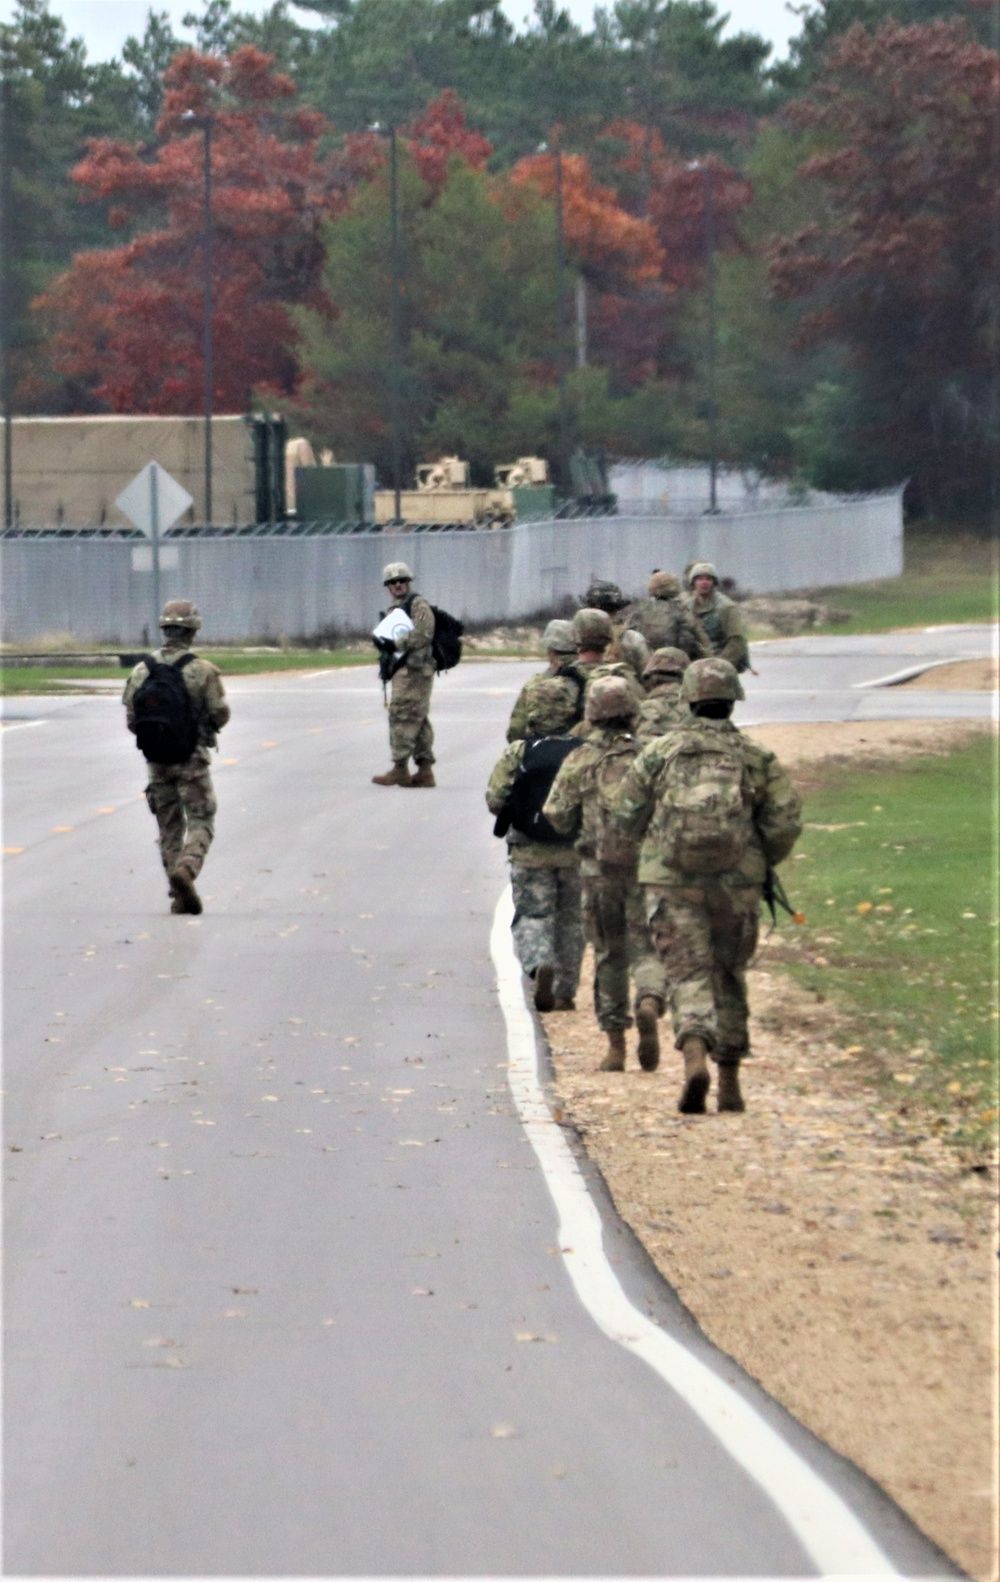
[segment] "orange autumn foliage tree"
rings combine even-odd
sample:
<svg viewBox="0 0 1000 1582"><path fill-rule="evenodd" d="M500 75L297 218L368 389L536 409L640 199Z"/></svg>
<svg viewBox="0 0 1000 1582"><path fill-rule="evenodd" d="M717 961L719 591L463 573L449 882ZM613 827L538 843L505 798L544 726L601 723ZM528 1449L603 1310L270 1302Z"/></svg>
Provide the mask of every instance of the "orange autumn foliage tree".
<svg viewBox="0 0 1000 1582"><path fill-rule="evenodd" d="M595 181L588 158L582 154L561 154L564 233L568 252L585 275L599 287L616 285L634 289L656 284L664 263L662 249L651 226L644 220L632 215L620 206L614 190ZM539 153L519 160L510 175L513 185L533 186L552 201L556 194L556 156L552 153Z"/></svg>
<svg viewBox="0 0 1000 1582"><path fill-rule="evenodd" d="M203 382L202 339L203 197L204 131L189 118L212 116L213 397L217 410L242 410L258 388L290 393L297 383L296 332L288 305L303 304L329 311L321 284L323 222L345 206L344 183L318 159L318 142L327 124L319 113L296 106L292 80L273 70L273 58L248 45L226 59L186 50L175 57L164 77L166 91L155 152L110 139L95 140L72 175L85 201L108 203L111 224L134 231L123 247L79 254L36 304L53 330L53 362L63 375L83 383L115 412L192 413L201 409Z"/></svg>

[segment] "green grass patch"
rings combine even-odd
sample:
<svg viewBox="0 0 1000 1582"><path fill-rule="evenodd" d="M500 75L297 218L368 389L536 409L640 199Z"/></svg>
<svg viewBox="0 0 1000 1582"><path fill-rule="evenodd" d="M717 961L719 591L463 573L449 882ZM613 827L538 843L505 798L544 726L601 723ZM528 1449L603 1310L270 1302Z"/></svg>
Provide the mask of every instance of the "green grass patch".
<svg viewBox="0 0 1000 1582"><path fill-rule="evenodd" d="M854 1063L870 1056L877 1086L894 1099L900 1113L964 1146L981 1148L997 1135L998 1026L996 988L996 743L990 736L948 756L915 759L899 767L838 770L805 798L806 832L782 873L791 901L807 914L806 926L782 923L780 956L799 983L832 1002L842 1016L844 1058Z"/></svg>
<svg viewBox="0 0 1000 1582"><path fill-rule="evenodd" d="M907 531L905 539L905 570L901 577L873 583L838 586L814 590L818 601L852 612L849 621L837 623L834 630L844 634L883 631L899 627L918 627L968 622L983 622L997 619L997 542L960 533L932 534Z"/></svg>
<svg viewBox="0 0 1000 1582"><path fill-rule="evenodd" d="M217 665L224 676L333 668L374 664L374 655L343 650L294 650L271 653L255 653L226 649L205 648L196 650ZM44 695L81 689L65 687L66 680L120 680L123 688L129 672L118 665L0 666L0 692L4 695Z"/></svg>

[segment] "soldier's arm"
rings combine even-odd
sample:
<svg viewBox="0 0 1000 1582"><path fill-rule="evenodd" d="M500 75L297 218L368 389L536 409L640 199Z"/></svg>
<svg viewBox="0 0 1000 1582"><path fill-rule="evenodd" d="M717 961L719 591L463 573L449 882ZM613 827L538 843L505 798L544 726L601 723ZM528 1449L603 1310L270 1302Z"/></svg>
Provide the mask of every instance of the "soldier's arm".
<svg viewBox="0 0 1000 1582"><path fill-rule="evenodd" d="M214 730L219 730L227 724L231 716L230 707L225 697L224 687L221 675L216 666L205 661L207 674L205 686L204 705L206 714Z"/></svg>
<svg viewBox="0 0 1000 1582"><path fill-rule="evenodd" d="M659 764L658 755L649 748L643 748L622 780L610 803L609 810L614 823L626 832L638 838L644 834L652 816L655 806L655 771Z"/></svg>
<svg viewBox="0 0 1000 1582"><path fill-rule="evenodd" d="M148 674L146 665L140 661L133 670L126 684L123 694L122 700L126 710L126 717L127 727L131 732L135 733L134 700L135 691Z"/></svg>
<svg viewBox="0 0 1000 1582"><path fill-rule="evenodd" d="M730 603L722 612L722 623L726 636L726 640L717 656L728 661L740 672L749 668L749 650L743 613L736 604Z"/></svg>
<svg viewBox="0 0 1000 1582"><path fill-rule="evenodd" d="M528 683L522 689L512 711L506 735L509 744L525 738L527 734L528 721L527 710L527 697Z"/></svg>
<svg viewBox="0 0 1000 1582"><path fill-rule="evenodd" d="M413 624L412 629L396 641L396 648L407 655L426 657L430 649L434 633L434 616L430 604L422 597L416 596L411 607L410 618Z"/></svg>
<svg viewBox="0 0 1000 1582"><path fill-rule="evenodd" d="M582 822L583 790L583 778L577 765L572 763L573 754L559 768L542 810L543 814L560 834L573 839L579 833Z"/></svg>
<svg viewBox="0 0 1000 1582"><path fill-rule="evenodd" d="M501 811L509 798L517 771L523 757L524 743L519 741L510 744L499 759L491 775L486 792L486 801L489 811L495 815Z"/></svg>
<svg viewBox="0 0 1000 1582"><path fill-rule="evenodd" d="M763 845L765 856L770 866L775 866L788 856L801 832L801 800L786 772L772 753L767 753L762 764L755 796L754 821Z"/></svg>

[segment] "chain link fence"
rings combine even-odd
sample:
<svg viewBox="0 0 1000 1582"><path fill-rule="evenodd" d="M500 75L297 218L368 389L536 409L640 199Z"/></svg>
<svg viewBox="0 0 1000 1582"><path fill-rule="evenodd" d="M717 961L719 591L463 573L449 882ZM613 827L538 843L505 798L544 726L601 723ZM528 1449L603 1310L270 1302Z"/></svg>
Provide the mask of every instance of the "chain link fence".
<svg viewBox="0 0 1000 1582"><path fill-rule="evenodd" d="M206 642L329 641L369 631L384 600L380 571L387 560L406 558L421 592L471 625L526 619L576 600L595 576L616 581L628 595L643 595L652 569L682 570L692 560L709 560L746 593L773 593L893 577L902 571L902 490L857 499L738 512L586 517L533 521L499 530L357 531L348 524L320 523L273 527L174 530L161 541L160 598L192 597L202 609ZM0 535L3 642L22 645L55 634L81 644L129 645L155 632L151 546L137 532L20 528Z"/></svg>

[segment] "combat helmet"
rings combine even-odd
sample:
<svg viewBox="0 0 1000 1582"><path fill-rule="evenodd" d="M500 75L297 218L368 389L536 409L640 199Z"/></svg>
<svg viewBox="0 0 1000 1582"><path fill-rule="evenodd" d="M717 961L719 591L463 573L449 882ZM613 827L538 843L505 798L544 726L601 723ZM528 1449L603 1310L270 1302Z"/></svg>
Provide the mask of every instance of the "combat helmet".
<svg viewBox="0 0 1000 1582"><path fill-rule="evenodd" d="M201 617L196 605L192 601L180 599L168 601L164 606L159 622L161 630L174 630L179 629L197 631L201 625Z"/></svg>
<svg viewBox="0 0 1000 1582"><path fill-rule="evenodd" d="M643 671L643 680L658 674L680 676L689 668L691 661L688 655L679 648L667 646L656 650L651 656Z"/></svg>
<svg viewBox="0 0 1000 1582"><path fill-rule="evenodd" d="M680 695L682 700L690 704L714 700L741 701L746 698L738 673L728 661L715 657L695 661L685 670Z"/></svg>
<svg viewBox="0 0 1000 1582"><path fill-rule="evenodd" d="M546 651L564 654L571 654L577 652L577 644L573 634L573 627L572 622L562 619L552 619L547 625L542 636L542 646Z"/></svg>
<svg viewBox="0 0 1000 1582"><path fill-rule="evenodd" d="M582 649L593 648L602 650L611 644L613 633L611 619L605 611L593 608L585 607L576 612L572 624L573 633L578 647Z"/></svg>
<svg viewBox="0 0 1000 1582"><path fill-rule="evenodd" d="M384 566L382 576L384 586L394 580L402 580L413 581L413 572L405 562L392 562Z"/></svg>
<svg viewBox="0 0 1000 1582"><path fill-rule="evenodd" d="M565 731L573 722L576 714L578 697L576 688L566 681L556 677L541 677L529 683L526 700L527 727L532 735L542 735Z"/></svg>
<svg viewBox="0 0 1000 1582"><path fill-rule="evenodd" d="M633 719L638 711L638 705L625 679L617 676L606 676L595 679L589 688L585 710L586 719L591 723L614 719Z"/></svg>
<svg viewBox="0 0 1000 1582"><path fill-rule="evenodd" d="M676 597L680 592L680 582L676 576L666 571L656 570L651 575L648 585L648 593L651 598L665 599Z"/></svg>
<svg viewBox="0 0 1000 1582"><path fill-rule="evenodd" d="M598 609L612 614L626 607L630 601L624 595L619 585L611 581L594 579L583 596L584 607Z"/></svg>
<svg viewBox="0 0 1000 1582"><path fill-rule="evenodd" d="M695 579L701 576L710 576L718 586L719 581L718 574L714 565L708 562L696 562L690 566L687 575L688 586L693 588Z"/></svg>

